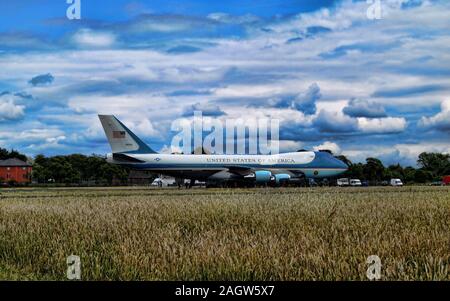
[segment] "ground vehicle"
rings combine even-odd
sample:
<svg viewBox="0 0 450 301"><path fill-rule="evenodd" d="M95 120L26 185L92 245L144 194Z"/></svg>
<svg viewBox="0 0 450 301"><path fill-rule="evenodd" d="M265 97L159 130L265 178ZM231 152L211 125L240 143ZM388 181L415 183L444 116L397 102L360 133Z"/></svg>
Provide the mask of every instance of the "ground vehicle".
<svg viewBox="0 0 450 301"><path fill-rule="evenodd" d="M165 178L156 178L151 184L151 186L163 187L174 186L176 185L176 181L175 178L172 178L169 177Z"/></svg>
<svg viewBox="0 0 450 301"><path fill-rule="evenodd" d="M362 184L360 180L358 179L351 179L350 182L350 186L362 186Z"/></svg>
<svg viewBox="0 0 450 301"><path fill-rule="evenodd" d="M444 176L442 180L444 186L445 185L450 185L450 176Z"/></svg>
<svg viewBox="0 0 450 301"><path fill-rule="evenodd" d="M430 182L430 186L441 186L445 184L441 181L435 181L431 183Z"/></svg>
<svg viewBox="0 0 450 301"><path fill-rule="evenodd" d="M390 185L393 186L403 186L403 184L401 180L397 178L395 179L391 179L390 181Z"/></svg>
<svg viewBox="0 0 450 301"><path fill-rule="evenodd" d="M350 184L349 179L347 178L340 178L338 179L337 180L337 186L343 187L344 186L349 186Z"/></svg>

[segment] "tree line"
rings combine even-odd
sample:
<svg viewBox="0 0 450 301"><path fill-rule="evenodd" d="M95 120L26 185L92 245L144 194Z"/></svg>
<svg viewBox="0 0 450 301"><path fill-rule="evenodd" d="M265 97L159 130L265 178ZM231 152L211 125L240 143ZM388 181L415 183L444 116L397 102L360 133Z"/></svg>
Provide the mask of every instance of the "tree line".
<svg viewBox="0 0 450 301"><path fill-rule="evenodd" d="M372 184L378 184L384 181L388 181L392 178L398 178L407 183L424 183L436 181L441 181L443 176L450 175L450 154L430 153L424 152L419 155L417 162L418 168L410 167L412 166L403 167L399 164L392 165L385 167L379 159L375 158L367 158L365 163L352 163L349 159L344 156L335 156L339 159L346 163L350 167L342 177L356 178L358 179L367 181Z"/></svg>
<svg viewBox="0 0 450 301"><path fill-rule="evenodd" d="M127 184L129 170L121 166L107 163L104 157L95 154L88 156L80 154L71 154L73 155L46 157L43 155L38 155L34 158L32 177L33 181L39 183L81 184L96 185L122 185Z"/></svg>
<svg viewBox="0 0 450 301"><path fill-rule="evenodd" d="M105 157L94 154L89 156L80 154L63 155L48 157L42 155L38 155L34 158L27 158L27 156L15 150L8 150L0 147L0 160L15 158L32 164L33 168L31 177L33 183L44 184L87 185L123 185L127 184L129 172L127 168L120 166L107 163Z"/></svg>
<svg viewBox="0 0 450 301"><path fill-rule="evenodd" d="M15 158L21 160L25 162L27 162L27 157L19 152L13 149L9 151L7 149L1 148L0 149L0 160L4 160L11 159Z"/></svg>

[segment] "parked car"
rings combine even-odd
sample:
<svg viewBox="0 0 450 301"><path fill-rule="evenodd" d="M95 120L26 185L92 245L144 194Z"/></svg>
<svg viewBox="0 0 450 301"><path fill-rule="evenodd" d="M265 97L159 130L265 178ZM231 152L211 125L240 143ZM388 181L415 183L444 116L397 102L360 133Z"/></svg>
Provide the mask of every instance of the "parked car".
<svg viewBox="0 0 450 301"><path fill-rule="evenodd" d="M337 186L343 187L344 186L349 186L350 184L350 182L348 178L339 178L341 179L337 179Z"/></svg>
<svg viewBox="0 0 450 301"><path fill-rule="evenodd" d="M350 186L356 187L357 186L362 186L362 184L360 180L358 179L351 179L350 182Z"/></svg>
<svg viewBox="0 0 450 301"><path fill-rule="evenodd" d="M444 186L445 185L450 185L450 176L444 176L442 180Z"/></svg>
<svg viewBox="0 0 450 301"><path fill-rule="evenodd" d="M369 182L365 180L361 182L361 183L363 187L368 187L369 186Z"/></svg>
<svg viewBox="0 0 450 301"><path fill-rule="evenodd" d="M149 185L159 187L164 187L175 186L176 184L175 178L171 178L170 177L166 178L157 178Z"/></svg>
<svg viewBox="0 0 450 301"><path fill-rule="evenodd" d="M393 186L403 186L403 184L401 180L397 178L395 179L391 179L390 181L390 185Z"/></svg>
<svg viewBox="0 0 450 301"><path fill-rule="evenodd" d="M441 186L445 184L441 181L434 181L430 183L430 186Z"/></svg>

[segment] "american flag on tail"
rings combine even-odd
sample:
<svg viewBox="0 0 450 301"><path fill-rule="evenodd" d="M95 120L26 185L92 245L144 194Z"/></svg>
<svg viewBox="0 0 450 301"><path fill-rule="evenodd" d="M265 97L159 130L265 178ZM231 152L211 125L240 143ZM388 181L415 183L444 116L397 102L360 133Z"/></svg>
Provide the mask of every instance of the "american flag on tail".
<svg viewBox="0 0 450 301"><path fill-rule="evenodd" d="M115 138L120 139L125 138L126 134L126 132L124 131L113 131L113 138Z"/></svg>

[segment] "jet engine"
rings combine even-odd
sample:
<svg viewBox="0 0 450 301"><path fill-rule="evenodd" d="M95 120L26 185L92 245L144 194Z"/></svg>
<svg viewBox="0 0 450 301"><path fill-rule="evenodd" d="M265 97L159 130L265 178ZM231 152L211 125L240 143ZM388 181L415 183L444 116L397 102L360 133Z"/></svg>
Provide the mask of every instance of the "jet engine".
<svg viewBox="0 0 450 301"><path fill-rule="evenodd" d="M280 185L287 182L291 179L291 176L288 174L278 174L274 175L276 185Z"/></svg>
<svg viewBox="0 0 450 301"><path fill-rule="evenodd" d="M271 172L269 171L261 170L257 170L259 171L255 171L255 179L256 183L268 183L272 180L274 179Z"/></svg>

